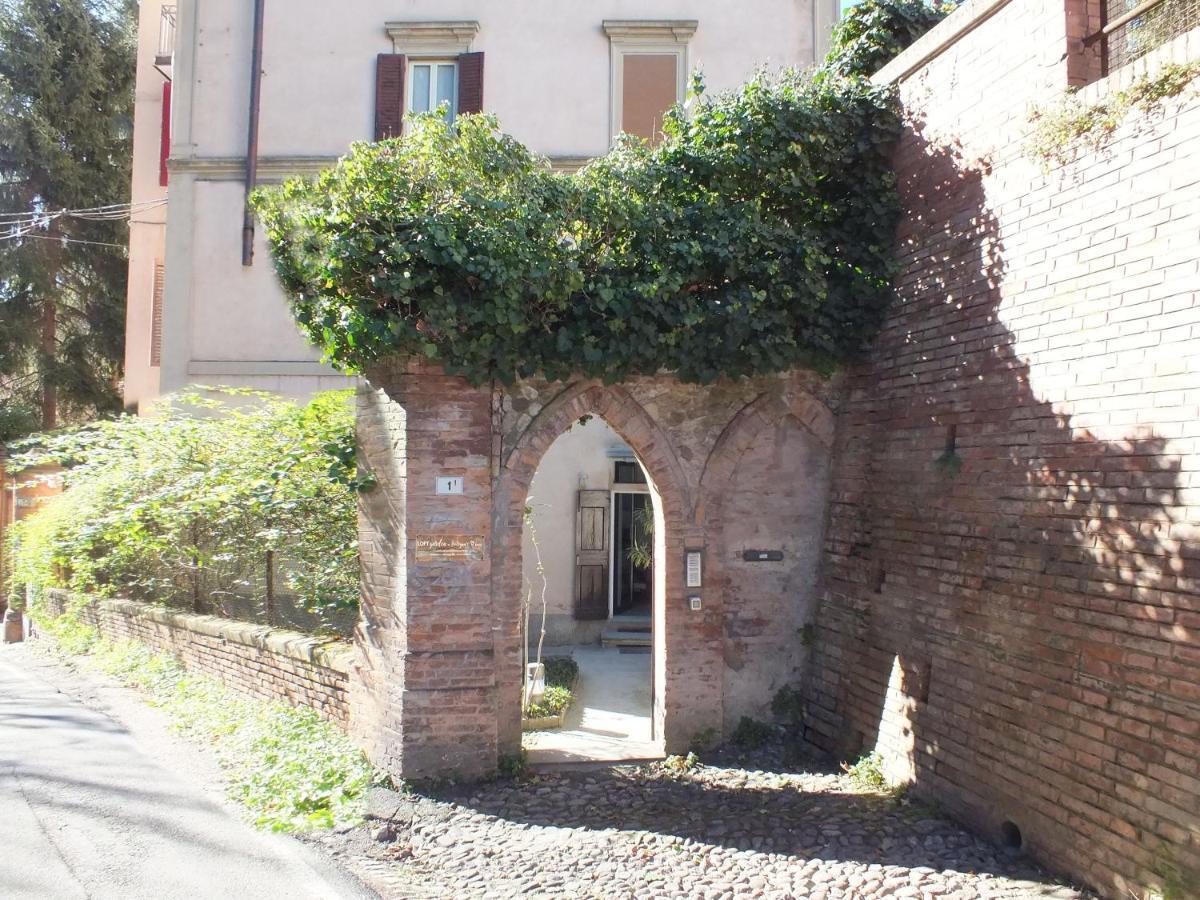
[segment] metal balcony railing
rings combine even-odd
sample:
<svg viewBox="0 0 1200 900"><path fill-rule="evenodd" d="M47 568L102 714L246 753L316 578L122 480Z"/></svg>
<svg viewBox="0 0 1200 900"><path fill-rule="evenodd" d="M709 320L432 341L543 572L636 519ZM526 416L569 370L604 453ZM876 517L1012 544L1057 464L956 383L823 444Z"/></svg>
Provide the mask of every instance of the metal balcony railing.
<svg viewBox="0 0 1200 900"><path fill-rule="evenodd" d="M160 16L158 45L156 56L156 66L171 66L175 45L176 25L176 15L177 7L174 3L162 6Z"/></svg>
<svg viewBox="0 0 1200 900"><path fill-rule="evenodd" d="M1105 74L1136 60L1175 37L1200 26L1200 0L1104 0L1104 26L1085 40L1086 45L1102 42Z"/></svg>

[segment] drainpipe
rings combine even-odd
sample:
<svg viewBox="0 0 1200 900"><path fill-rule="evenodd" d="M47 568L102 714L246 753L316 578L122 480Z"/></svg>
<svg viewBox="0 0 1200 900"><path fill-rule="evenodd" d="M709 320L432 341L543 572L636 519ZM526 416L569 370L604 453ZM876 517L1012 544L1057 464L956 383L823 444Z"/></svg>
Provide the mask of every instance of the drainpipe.
<svg viewBox="0 0 1200 900"><path fill-rule="evenodd" d="M251 266L253 262L253 245L255 230L254 217L249 204L249 197L256 184L257 177L259 116L261 95L264 0L254 0L254 17L247 147L244 216L242 231L242 266Z"/></svg>

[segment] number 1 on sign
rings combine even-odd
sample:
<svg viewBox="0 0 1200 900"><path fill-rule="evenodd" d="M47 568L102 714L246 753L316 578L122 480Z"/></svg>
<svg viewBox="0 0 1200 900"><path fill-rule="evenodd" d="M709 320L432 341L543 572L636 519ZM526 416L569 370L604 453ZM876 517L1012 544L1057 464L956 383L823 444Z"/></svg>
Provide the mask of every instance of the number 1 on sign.
<svg viewBox="0 0 1200 900"><path fill-rule="evenodd" d="M436 480L436 495L463 495L464 483L462 476L438 476Z"/></svg>

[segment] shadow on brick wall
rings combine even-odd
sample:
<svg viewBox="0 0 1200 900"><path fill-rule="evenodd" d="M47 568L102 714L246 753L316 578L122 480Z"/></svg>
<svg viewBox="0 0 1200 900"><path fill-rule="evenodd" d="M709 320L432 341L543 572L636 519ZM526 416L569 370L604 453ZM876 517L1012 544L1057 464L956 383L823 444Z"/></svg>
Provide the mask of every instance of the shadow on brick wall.
<svg viewBox="0 0 1200 900"><path fill-rule="evenodd" d="M1145 879L1166 846L1175 860L1200 867L1193 812L1200 804L1200 651L1176 613L1199 610L1200 557L1181 540L1186 479L1166 437L1147 426L1133 426L1126 440L1104 440L1073 424L1071 412L1040 398L1004 318L1021 320L1022 344L1037 348L1039 362L1094 419L1114 387L1145 375L1102 370L1103 341L1088 350L1086 326L1060 327L1076 298L1065 291L1025 306L1022 262L1004 251L1000 221L987 204L986 166L965 162L957 148L930 144L917 121L903 139L897 165L906 214L897 239L904 264L895 307L869 361L853 375L837 446L826 577L807 689L806 738L822 751L847 760L877 748L889 773L1001 840L1020 844L1093 884ZM1068 252L1024 242L1025 252L1070 261ZM1005 235L1013 230L1005 205Z"/></svg>

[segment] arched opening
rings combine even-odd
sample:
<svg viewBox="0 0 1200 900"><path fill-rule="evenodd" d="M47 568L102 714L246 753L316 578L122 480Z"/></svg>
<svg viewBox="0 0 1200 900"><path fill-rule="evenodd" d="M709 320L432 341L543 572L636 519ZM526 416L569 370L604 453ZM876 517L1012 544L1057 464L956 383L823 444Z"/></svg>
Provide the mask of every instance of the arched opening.
<svg viewBox="0 0 1200 900"><path fill-rule="evenodd" d="M661 755L662 742L655 725L655 694L656 608L662 603L665 541L662 498L634 450L602 416L590 413L573 418L541 455L525 493L522 521L520 625L524 681L521 693L522 743L532 762L608 761L649 758Z"/></svg>

